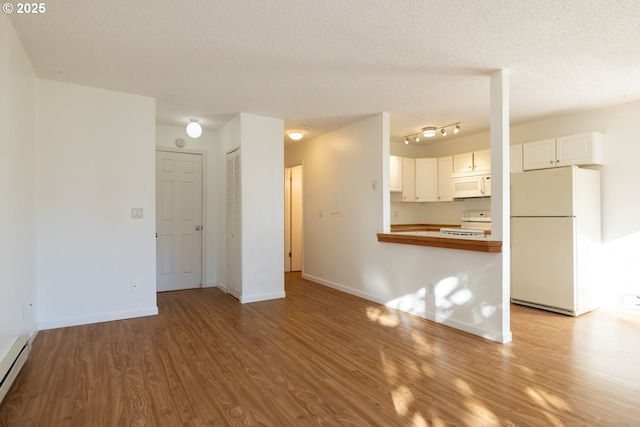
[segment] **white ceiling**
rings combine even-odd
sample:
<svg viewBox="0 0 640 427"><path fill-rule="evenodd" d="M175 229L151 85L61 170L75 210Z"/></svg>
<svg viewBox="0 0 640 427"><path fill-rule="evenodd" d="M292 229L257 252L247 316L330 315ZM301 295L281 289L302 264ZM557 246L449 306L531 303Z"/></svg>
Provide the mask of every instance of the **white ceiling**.
<svg viewBox="0 0 640 427"><path fill-rule="evenodd" d="M306 127L307 137L318 135L377 112L390 111L392 142L423 127L462 122L462 136L489 130L489 73L500 68L509 69L512 124L575 111L618 104L640 99L640 6L637 0L272 0L191 0L187 1L131 0L47 0L44 15L8 14L39 77L155 97L158 123L185 126L189 118L198 118L206 129L218 129L238 111L285 119L285 129Z"/></svg>

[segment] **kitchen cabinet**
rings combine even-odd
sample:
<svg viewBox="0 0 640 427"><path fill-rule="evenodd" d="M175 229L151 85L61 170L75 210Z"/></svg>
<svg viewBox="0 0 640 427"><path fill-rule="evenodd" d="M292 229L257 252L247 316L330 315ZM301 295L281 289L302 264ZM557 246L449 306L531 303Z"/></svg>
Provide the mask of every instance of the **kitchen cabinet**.
<svg viewBox="0 0 640 427"><path fill-rule="evenodd" d="M403 187L402 182L403 175L402 174L402 168L403 158L399 156L390 156L390 192L401 192Z"/></svg>
<svg viewBox="0 0 640 427"><path fill-rule="evenodd" d="M453 171L453 156L447 156L438 158L438 201L453 201L452 175Z"/></svg>
<svg viewBox="0 0 640 427"><path fill-rule="evenodd" d="M415 159L409 158L402 158L402 198L403 202L416 202L416 164Z"/></svg>
<svg viewBox="0 0 640 427"><path fill-rule="evenodd" d="M531 170L574 165L598 165L603 164L603 152L604 138L602 133L596 132L590 132L579 134L547 139L523 144L523 170Z"/></svg>
<svg viewBox="0 0 640 427"><path fill-rule="evenodd" d="M523 146L522 144L519 144L510 146L510 173L517 173L523 171L523 153L522 155Z"/></svg>
<svg viewBox="0 0 640 427"><path fill-rule="evenodd" d="M438 162L437 158L419 158L415 160L416 182L415 186L416 192L416 202L429 202L438 201Z"/></svg>
<svg viewBox="0 0 640 427"><path fill-rule="evenodd" d="M453 156L453 173L463 173L479 171L490 171L491 167L491 155L490 150L483 150L479 151L457 154Z"/></svg>

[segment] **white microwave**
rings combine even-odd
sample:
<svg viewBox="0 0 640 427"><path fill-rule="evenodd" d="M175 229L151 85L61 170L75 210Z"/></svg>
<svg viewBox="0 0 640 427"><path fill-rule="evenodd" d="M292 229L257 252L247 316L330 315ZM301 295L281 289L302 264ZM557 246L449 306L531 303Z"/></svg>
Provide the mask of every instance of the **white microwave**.
<svg viewBox="0 0 640 427"><path fill-rule="evenodd" d="M491 195L491 174L486 174L484 175L461 176L452 178L453 194L453 198L463 198L486 197Z"/></svg>

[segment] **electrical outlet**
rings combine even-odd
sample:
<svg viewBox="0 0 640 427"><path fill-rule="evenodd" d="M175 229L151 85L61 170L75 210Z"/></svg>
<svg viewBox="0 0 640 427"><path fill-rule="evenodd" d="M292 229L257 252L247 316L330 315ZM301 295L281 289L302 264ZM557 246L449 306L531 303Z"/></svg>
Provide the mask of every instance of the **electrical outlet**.
<svg viewBox="0 0 640 427"><path fill-rule="evenodd" d="M139 289L139 285L138 281L134 281L136 280L132 281L131 282L131 292L137 292Z"/></svg>
<svg viewBox="0 0 640 427"><path fill-rule="evenodd" d="M636 309L640 309L640 295L626 294L624 296L624 306L627 308Z"/></svg>

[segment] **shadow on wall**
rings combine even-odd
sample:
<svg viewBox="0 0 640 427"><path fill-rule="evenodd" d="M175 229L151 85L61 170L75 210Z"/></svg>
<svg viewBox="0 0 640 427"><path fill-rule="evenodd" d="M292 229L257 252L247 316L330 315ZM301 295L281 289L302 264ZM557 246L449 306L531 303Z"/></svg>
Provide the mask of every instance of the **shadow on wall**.
<svg viewBox="0 0 640 427"><path fill-rule="evenodd" d="M469 272L461 272L456 275L446 277L419 289L413 293L407 294L389 301L384 305L443 324L454 323L458 326L461 322L474 328L479 328L486 322L495 315L499 307L485 301L478 301L475 296L474 290L478 283L477 275ZM485 336L491 340L497 337Z"/></svg>

